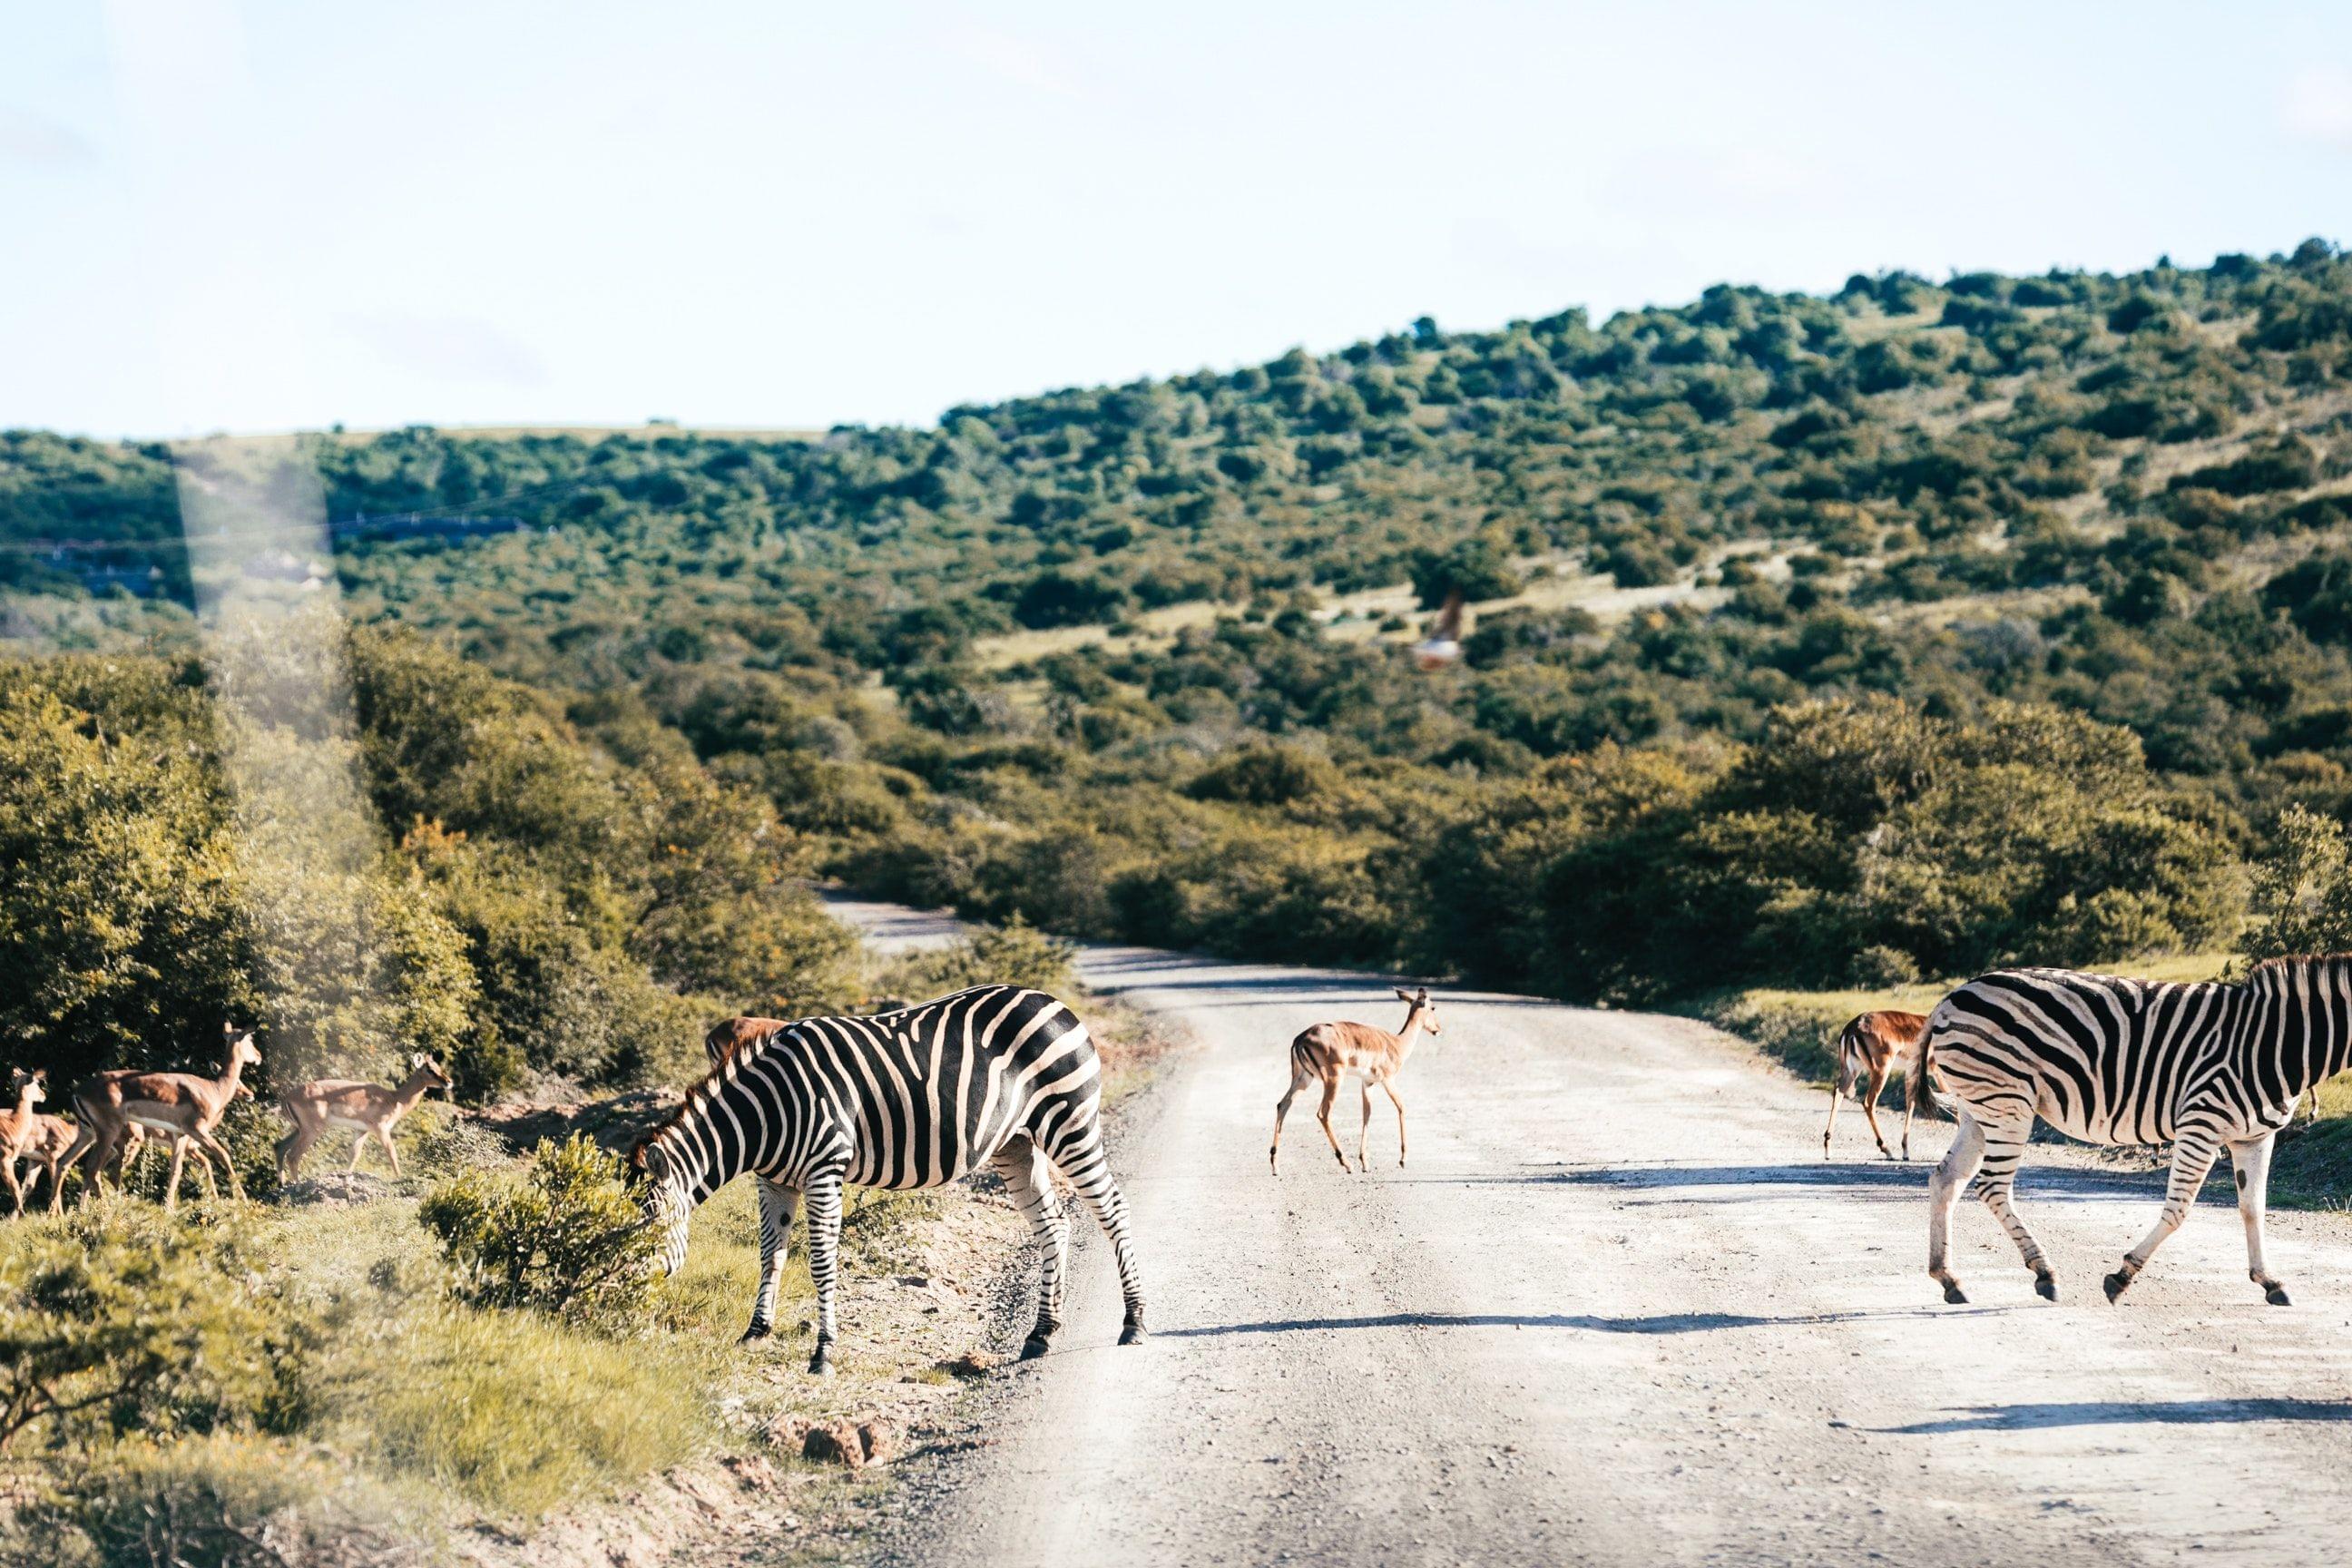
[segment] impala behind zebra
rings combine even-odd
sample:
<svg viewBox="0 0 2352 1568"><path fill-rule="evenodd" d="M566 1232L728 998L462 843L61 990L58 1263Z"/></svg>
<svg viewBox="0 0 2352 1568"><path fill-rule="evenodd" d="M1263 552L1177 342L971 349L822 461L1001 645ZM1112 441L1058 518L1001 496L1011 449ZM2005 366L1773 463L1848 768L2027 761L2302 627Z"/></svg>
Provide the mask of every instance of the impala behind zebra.
<svg viewBox="0 0 2352 1568"><path fill-rule="evenodd" d="M2157 1222L2104 1280L2107 1299L2116 1300L2179 1224L2223 1148L2232 1156L2251 1277L2273 1305L2288 1305L2288 1294L2263 1258L2263 1220L2273 1143L2303 1095L2352 1059L2352 955L2270 960L2239 983L2164 984L2048 969L2009 970L1979 977L1949 994L1933 1012L1909 1087L1915 1106L1944 1089L1960 1130L1930 1181L1928 1270L1952 1303L1967 1300L1947 1264L1949 1219L1961 1190L1981 1168L1980 1194L2014 1242L2044 1299L2057 1300L2055 1272L2015 1210L2012 1194L2016 1172L2036 1116L2073 1137L2097 1143L2175 1144L2166 1199Z"/></svg>
<svg viewBox="0 0 2352 1568"><path fill-rule="evenodd" d="M1093 1212L1113 1246L1127 1310L1121 1344L1144 1338L1144 1300L1123 1198L1108 1170L1101 1134L1099 1059L1085 1026L1065 1005L1041 992L1001 984L975 987L917 1006L869 1016L806 1018L709 1042L715 1064L670 1122L636 1148L633 1161L647 1178L646 1213L663 1230L662 1268L674 1274L685 1259L692 1210L738 1173L756 1175L761 1221L761 1271L747 1342L771 1334L793 1214L806 1203L810 1272L818 1296L812 1373L829 1372L835 1336L835 1289L844 1184L906 1190L945 1184L986 1163L997 1172L1045 1248L1040 1309L1022 1355L1042 1355L1060 1325L1069 1227L1048 1167L1058 1168Z"/></svg>

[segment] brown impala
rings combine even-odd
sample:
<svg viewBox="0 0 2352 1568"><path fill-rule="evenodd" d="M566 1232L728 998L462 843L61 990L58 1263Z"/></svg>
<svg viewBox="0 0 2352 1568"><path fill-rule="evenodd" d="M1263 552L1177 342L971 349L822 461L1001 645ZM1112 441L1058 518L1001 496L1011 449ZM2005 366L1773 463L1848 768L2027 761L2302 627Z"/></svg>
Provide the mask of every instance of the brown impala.
<svg viewBox="0 0 2352 1568"><path fill-rule="evenodd" d="M1412 994L1398 989L1394 994L1409 1007L1402 1030L1394 1035L1369 1026L1349 1022L1318 1024L1300 1033L1291 1044L1292 1083L1277 1104L1274 1140L1269 1151L1270 1167L1278 1173L1278 1148L1283 1122L1297 1095L1308 1084L1320 1080L1322 1091L1317 1114L1343 1171L1350 1168L1331 1124L1331 1112L1342 1077L1351 1072L1360 1077L1361 1104L1358 1168L1368 1172L1368 1138L1371 1087L1377 1083L1395 1105L1399 1121L1400 1166L1405 1163L1404 1110L1392 1083L1423 1029L1433 1037L1441 1033L1435 1008L1425 987Z"/></svg>
<svg viewBox="0 0 2352 1568"><path fill-rule="evenodd" d="M1860 1014L1846 1024L1839 1037L1836 1073L1832 1082L1828 1123L1823 1135L1823 1158L1828 1159L1840 1100L1851 1092L1860 1100L1882 1155L1893 1160L1876 1120L1875 1110L1883 1089L1893 1073L1916 1071L1920 1040L1928 1019L1910 1012L1885 1010ZM1902 1158L1906 1161L1912 1118L1911 1097L1906 1096L1902 1138Z"/></svg>
<svg viewBox="0 0 2352 1568"><path fill-rule="evenodd" d="M383 1149L396 1179L401 1173L391 1132L397 1124L431 1089L450 1086L452 1079L431 1056L420 1052L410 1057L410 1072L396 1088L360 1080L314 1079L280 1092L279 1106L295 1125L275 1146L280 1182L291 1182L311 1146L329 1130L355 1133L349 1169L355 1173L361 1153L371 1137Z"/></svg>
<svg viewBox="0 0 2352 1568"><path fill-rule="evenodd" d="M77 1087L72 1097L81 1123L74 1142L59 1162L59 1173L88 1152L91 1157L89 1191L95 1191L98 1176L134 1129L171 1139L173 1160L165 1203L166 1211L175 1209L179 1183L190 1148L194 1146L208 1193L215 1193L212 1162L216 1160L228 1177L233 1193L242 1198L242 1185L229 1152L215 1138L213 1131L233 1100L244 1090L243 1069L262 1060L250 1031L225 1026L229 1049L226 1068L218 1079L188 1073L113 1071L100 1075ZM51 1207L58 1205L60 1190L53 1184Z"/></svg>

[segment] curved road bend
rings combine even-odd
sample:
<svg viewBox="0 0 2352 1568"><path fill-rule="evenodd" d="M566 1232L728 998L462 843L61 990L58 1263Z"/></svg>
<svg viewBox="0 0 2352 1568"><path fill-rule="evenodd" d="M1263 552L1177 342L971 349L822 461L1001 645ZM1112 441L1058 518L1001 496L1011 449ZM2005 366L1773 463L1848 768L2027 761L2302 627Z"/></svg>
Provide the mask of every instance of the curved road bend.
<svg viewBox="0 0 2352 1568"><path fill-rule="evenodd" d="M2104 1302L2097 1280L2154 1217L2154 1182L2099 1173L2038 1148L2020 1203L2060 1268L2063 1301L2045 1306L1990 1215L1968 1201L1956 1217L1956 1265L1976 1304L1947 1309L1924 1274L1924 1180L1948 1127L1924 1125L1910 1167L1877 1162L1859 1116L1841 1116L1839 1163L1818 1159L1824 1098L1760 1068L1744 1047L1694 1022L1488 995L1440 996L1443 1037L1420 1047L1402 1076L1412 1158L1397 1169L1394 1120L1376 1095L1370 1175L1339 1173L1302 1094L1274 1179L1265 1153L1291 1035L1323 1017L1399 1023L1390 987L1367 976L1220 963L1139 949L1088 949L1086 983L1174 1018L1199 1041L1129 1114L1115 1156L1150 1273L1151 1342L1118 1350L1116 1279L1082 1218L1067 1323L1055 1353L992 1384L985 1442L908 1468L880 1559L924 1565L1715 1563L2309 1563L2341 1552L2352 1515L2352 1230L2330 1216L2273 1215L2270 1252L2299 1304L2273 1310L2244 1277L2242 1230L2231 1207L2202 1205L2118 1308ZM844 900L835 908L888 942L944 940L940 918ZM1334 1113L1352 1151L1353 1087Z"/></svg>

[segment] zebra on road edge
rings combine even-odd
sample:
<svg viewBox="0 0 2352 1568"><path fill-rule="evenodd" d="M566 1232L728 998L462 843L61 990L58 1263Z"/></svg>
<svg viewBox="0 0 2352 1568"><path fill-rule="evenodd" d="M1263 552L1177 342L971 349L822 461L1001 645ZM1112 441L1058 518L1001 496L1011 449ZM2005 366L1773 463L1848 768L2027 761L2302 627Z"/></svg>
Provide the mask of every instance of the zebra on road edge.
<svg viewBox="0 0 2352 1568"><path fill-rule="evenodd" d="M902 1190L944 1185L987 1163L997 1172L1045 1250L1040 1307L1022 1357L1042 1355L1060 1323L1070 1226L1050 1169L1058 1168L1100 1223L1113 1246L1126 1307L1122 1345L1142 1340L1144 1300L1123 1197L1108 1169L1100 1127L1100 1063L1085 1025L1062 1003L1042 992L1001 984L978 986L899 1011L869 1016L813 1017L781 1024L720 1058L669 1122L636 1148L632 1162L648 1180L641 1202L662 1234L660 1267L673 1275L685 1262L692 1210L739 1173L756 1174L761 1221L760 1280L746 1342L771 1334L791 1221L802 1203L807 1204L809 1267L817 1295L816 1337L809 1371L829 1372L835 1332L835 1291L844 1184Z"/></svg>

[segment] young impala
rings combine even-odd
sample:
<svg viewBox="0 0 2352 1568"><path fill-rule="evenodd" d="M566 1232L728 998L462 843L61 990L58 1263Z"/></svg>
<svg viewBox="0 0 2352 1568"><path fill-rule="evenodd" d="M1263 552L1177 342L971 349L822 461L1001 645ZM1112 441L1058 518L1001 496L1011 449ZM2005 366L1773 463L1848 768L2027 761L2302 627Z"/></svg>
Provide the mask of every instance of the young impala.
<svg viewBox="0 0 2352 1568"><path fill-rule="evenodd" d="M1392 1083L1423 1029L1433 1037L1441 1033L1435 1008L1425 987L1414 994L1397 989L1396 997L1409 1005L1402 1029L1392 1035L1369 1026L1347 1022L1317 1024L1295 1037L1290 1051L1292 1083L1277 1103L1274 1140L1269 1151L1269 1166L1278 1173L1278 1147L1283 1123L1297 1095L1310 1083L1320 1081L1322 1089L1317 1114L1343 1171L1350 1168L1331 1123L1331 1112L1342 1077L1352 1072L1360 1078L1361 1105L1358 1168L1368 1172L1368 1143L1371 1087L1377 1083L1395 1106L1399 1121L1400 1167L1406 1162L1404 1109Z"/></svg>
<svg viewBox="0 0 2352 1568"><path fill-rule="evenodd" d="M214 1194L213 1161L227 1173L233 1194L242 1199L242 1185L229 1152L213 1134L231 1101L245 1090L241 1080L245 1068L262 1060L250 1032L226 1026L229 1048L226 1068L217 1079L189 1073L114 1071L101 1074L75 1088L73 1099L81 1124L72 1146L60 1160L60 1172L88 1152L90 1158L89 1191L134 1129L170 1139L173 1150L165 1208L173 1211L187 1154L194 1149L208 1194ZM60 1192L53 1185L51 1207L57 1207Z"/></svg>
<svg viewBox="0 0 2352 1568"><path fill-rule="evenodd" d="M57 1120L42 1116L33 1109L46 1099L47 1070L27 1072L20 1068L12 1072L11 1088L17 1100L13 1110L0 1111L0 1172L12 1198L15 1214L21 1215L24 1209L24 1192L18 1177L19 1162L29 1158L37 1164L43 1162L38 1148L44 1123Z"/></svg>
<svg viewBox="0 0 2352 1568"><path fill-rule="evenodd" d="M291 1182L310 1147L329 1130L355 1133L349 1170L355 1172L362 1148L373 1137L387 1155L395 1179L401 1173L391 1133L399 1121L431 1090L449 1086L453 1079L430 1055L419 1053L411 1056L409 1075L395 1088L359 1080L315 1079L282 1091L279 1105L295 1125L275 1146L280 1182Z"/></svg>
<svg viewBox="0 0 2352 1568"><path fill-rule="evenodd" d="M1894 1159L1876 1121L1875 1110L1885 1085L1894 1073L1916 1071L1920 1041L1928 1019L1914 1013L1888 1010L1860 1014L1846 1024L1839 1037L1836 1073L1832 1085L1828 1123L1823 1135L1823 1158L1828 1160L1840 1100L1850 1093L1859 1099L1882 1156ZM1903 1160L1907 1161L1912 1116L1911 1098L1906 1095L1901 1147Z"/></svg>

